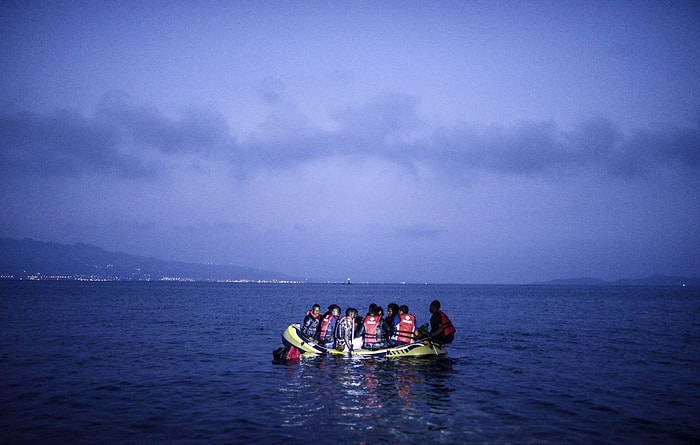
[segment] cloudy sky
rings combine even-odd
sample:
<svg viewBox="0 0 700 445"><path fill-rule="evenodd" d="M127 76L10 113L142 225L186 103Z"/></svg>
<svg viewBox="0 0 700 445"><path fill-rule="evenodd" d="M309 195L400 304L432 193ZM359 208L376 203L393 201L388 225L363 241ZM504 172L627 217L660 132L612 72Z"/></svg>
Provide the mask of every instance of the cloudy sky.
<svg viewBox="0 0 700 445"><path fill-rule="evenodd" d="M34 2L7 0L0 5L0 236L71 244L81 242L113 250L165 259L258 267L310 279L384 282L521 283L567 277L634 278L656 274L700 276L700 5L696 2L554 1L510 2L489 1L283 2L92 1Z"/></svg>

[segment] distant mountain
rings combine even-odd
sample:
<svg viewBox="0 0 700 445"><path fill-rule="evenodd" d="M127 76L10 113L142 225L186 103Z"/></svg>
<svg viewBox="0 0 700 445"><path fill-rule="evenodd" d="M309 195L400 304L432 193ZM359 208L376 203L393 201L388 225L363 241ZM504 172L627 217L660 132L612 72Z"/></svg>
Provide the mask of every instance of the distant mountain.
<svg viewBox="0 0 700 445"><path fill-rule="evenodd" d="M614 281L609 281L593 278L584 278L562 279L553 280L536 283L533 284L552 285L645 285L668 286L678 286L689 285L696 286L700 285L700 278L696 277L685 277L658 275L654 275L649 277L638 279L622 279Z"/></svg>
<svg viewBox="0 0 700 445"><path fill-rule="evenodd" d="M558 279L542 282L533 283L533 284L554 285L609 285L613 283L601 279L591 278L586 277L584 278Z"/></svg>
<svg viewBox="0 0 700 445"><path fill-rule="evenodd" d="M72 245L35 241L31 239L18 240L7 238L0 238L0 276L6 279L11 277L16 279L32 277L46 279L76 279L85 278L123 280L159 280L164 279L206 281L294 281L294 279L278 272L226 265L212 265L166 261L118 252L109 252L94 246L80 243Z"/></svg>

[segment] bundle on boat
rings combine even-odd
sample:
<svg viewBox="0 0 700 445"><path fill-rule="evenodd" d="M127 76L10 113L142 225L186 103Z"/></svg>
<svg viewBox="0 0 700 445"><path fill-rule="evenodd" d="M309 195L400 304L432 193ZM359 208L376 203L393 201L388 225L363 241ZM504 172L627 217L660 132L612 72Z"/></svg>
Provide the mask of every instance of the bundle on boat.
<svg viewBox="0 0 700 445"><path fill-rule="evenodd" d="M349 355L364 356L405 357L432 356L441 356L447 354L447 349L443 346L432 342L428 340L417 340L416 342L405 345L394 346L376 349L353 348L352 350L346 347L342 350L338 350L334 348L327 348L310 338L301 333L300 324L292 324L283 331L282 338L285 348L278 349L273 354L277 360L285 360L298 358L300 354L308 355L321 354L327 354L345 356Z"/></svg>

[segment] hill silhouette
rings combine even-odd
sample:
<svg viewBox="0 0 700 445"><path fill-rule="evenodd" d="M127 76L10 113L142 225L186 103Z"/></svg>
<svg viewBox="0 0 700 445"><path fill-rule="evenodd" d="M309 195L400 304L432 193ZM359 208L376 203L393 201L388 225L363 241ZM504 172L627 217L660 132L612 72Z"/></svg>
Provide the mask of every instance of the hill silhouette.
<svg viewBox="0 0 700 445"><path fill-rule="evenodd" d="M609 281L593 278L583 278L559 279L543 282L533 284L552 285L614 285L643 286L647 285L652 286L680 286L689 285L696 286L700 285L700 278L694 277L668 276L659 274L638 279L625 278L613 281Z"/></svg>
<svg viewBox="0 0 700 445"><path fill-rule="evenodd" d="M295 280L282 273L230 265L214 265L167 261L118 252L110 252L95 246L81 243L70 245L37 241L30 239L17 240L9 238L0 238L0 274L5 278L20 279L30 277L49 279L74 279L85 278L123 280L159 280L163 279L209 281L291 281Z"/></svg>

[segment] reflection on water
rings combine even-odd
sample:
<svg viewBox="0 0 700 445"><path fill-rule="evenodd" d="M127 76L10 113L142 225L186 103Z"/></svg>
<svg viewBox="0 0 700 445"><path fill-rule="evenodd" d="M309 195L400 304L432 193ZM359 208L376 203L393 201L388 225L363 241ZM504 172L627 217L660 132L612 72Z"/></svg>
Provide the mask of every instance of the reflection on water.
<svg viewBox="0 0 700 445"><path fill-rule="evenodd" d="M454 366L455 360L448 357L412 358L407 357L399 359L368 357L341 358L328 356L301 358L299 363L287 365L287 381L282 387L282 398L279 402L279 415L283 417L283 424L289 426L313 426L317 428L333 426L358 433L371 433L376 440L376 434L385 435L387 441L396 441L409 432L424 429L431 430L449 428L454 422L450 415L456 411L450 396L457 384Z"/></svg>

